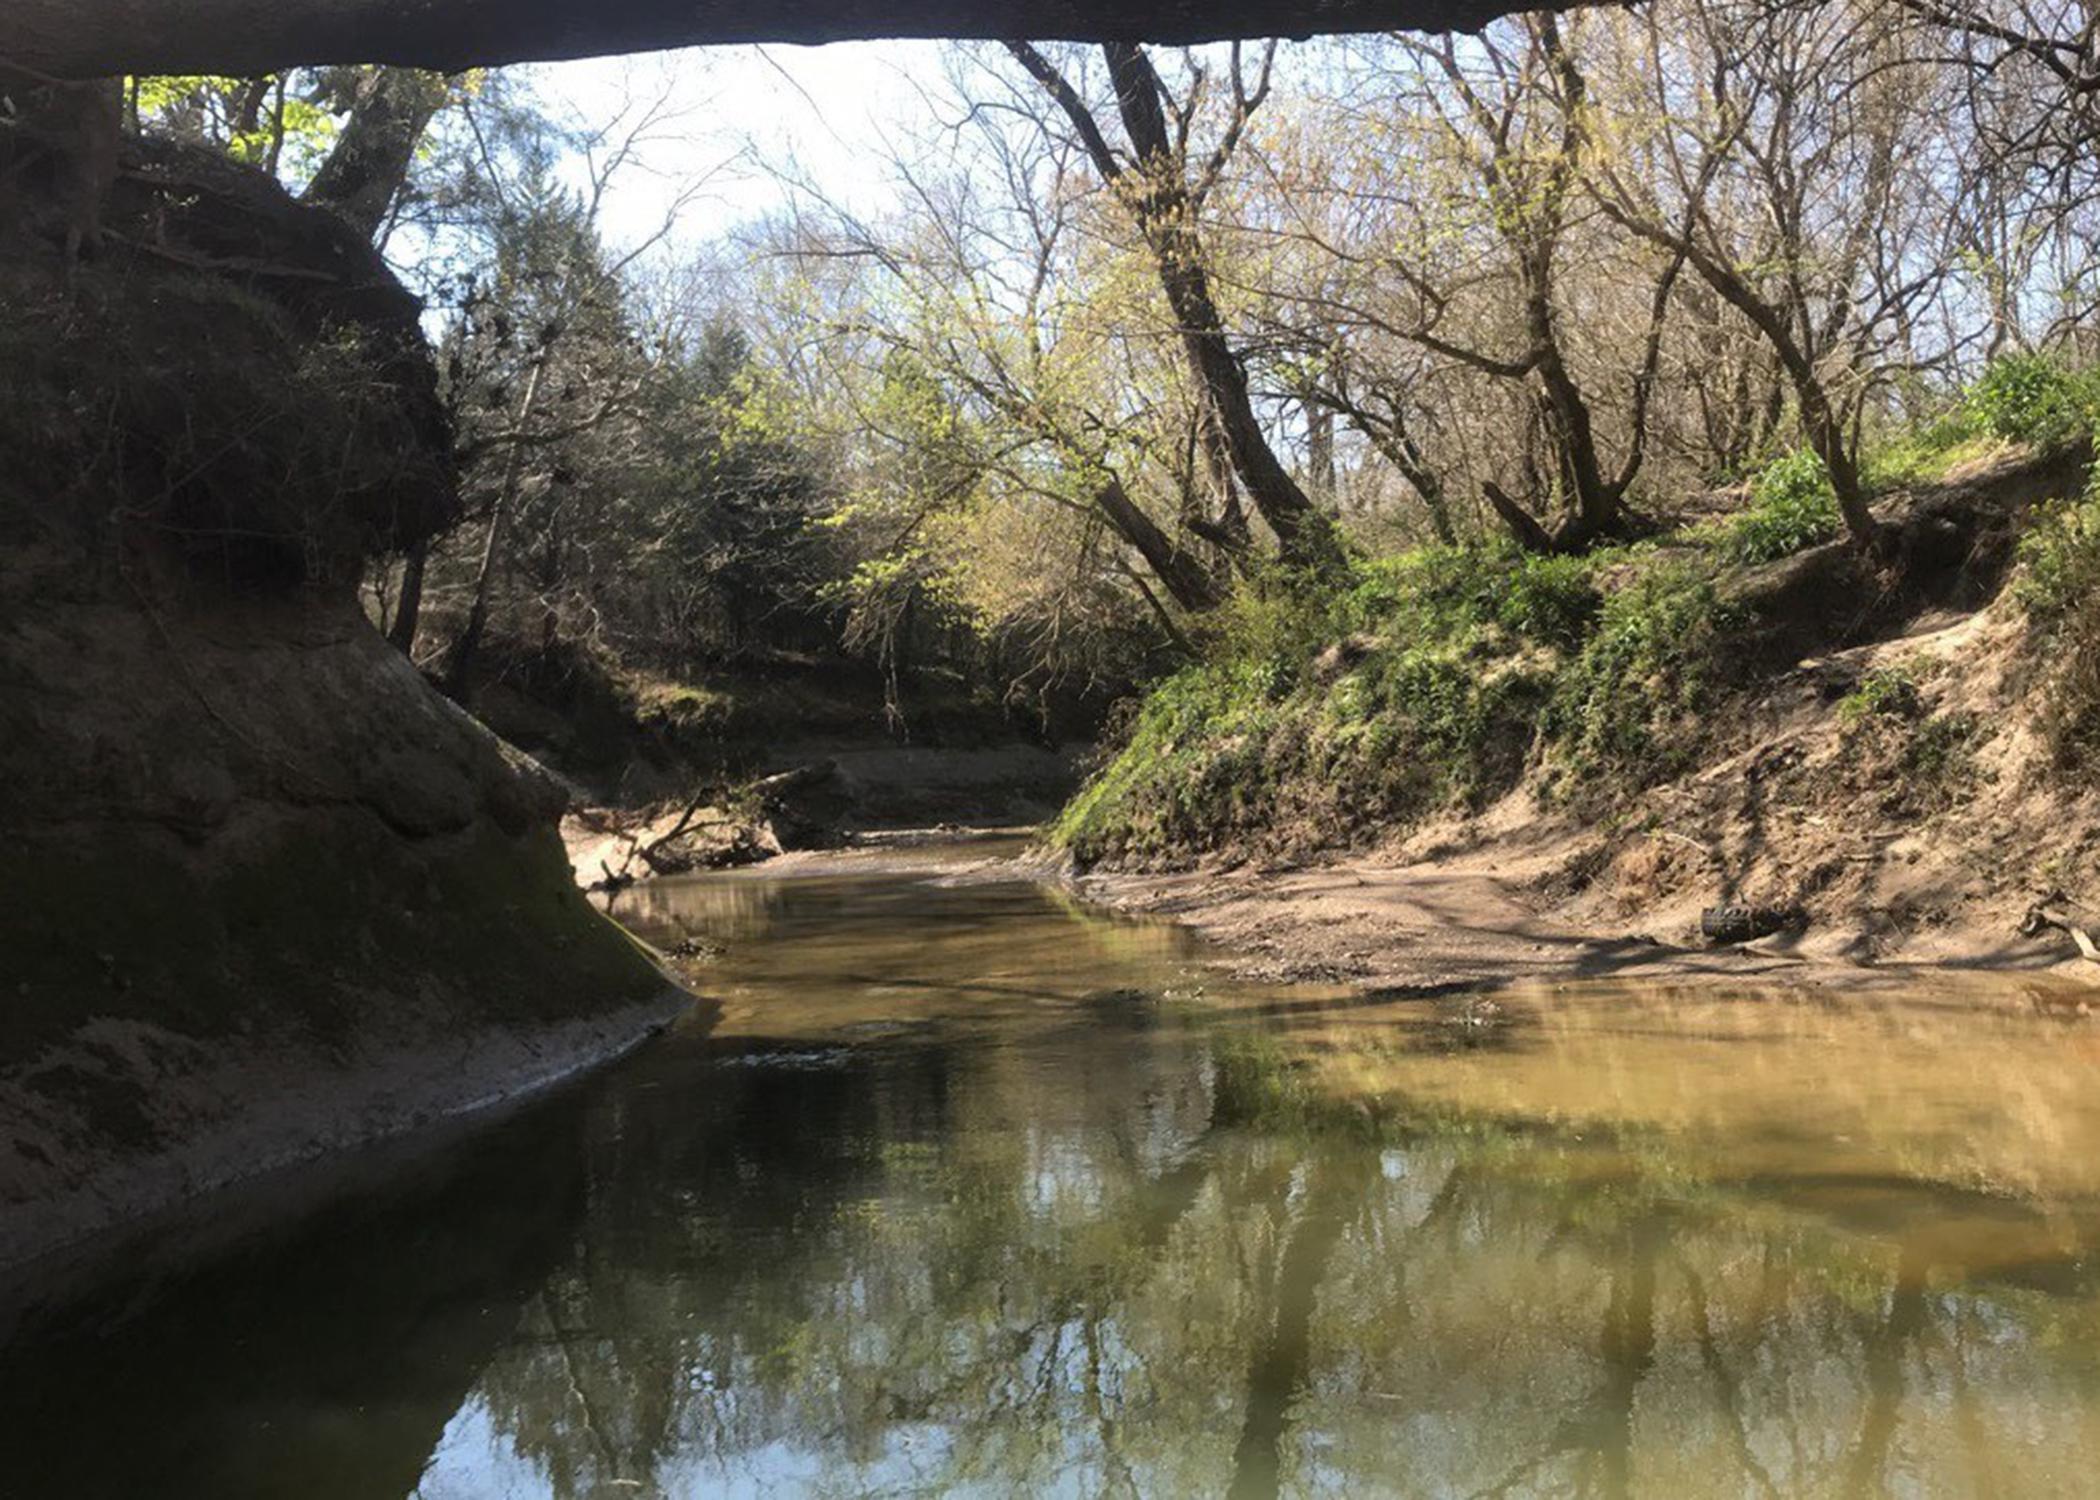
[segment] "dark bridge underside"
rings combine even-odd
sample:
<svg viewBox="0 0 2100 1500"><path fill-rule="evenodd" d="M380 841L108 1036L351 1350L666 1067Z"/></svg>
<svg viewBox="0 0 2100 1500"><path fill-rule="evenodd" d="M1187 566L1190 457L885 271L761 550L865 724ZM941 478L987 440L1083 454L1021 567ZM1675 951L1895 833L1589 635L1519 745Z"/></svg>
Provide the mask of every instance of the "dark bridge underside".
<svg viewBox="0 0 2100 1500"><path fill-rule="evenodd" d="M812 0L0 0L0 61L59 76L88 77L130 72L258 74L297 64L383 62L442 69L631 52L703 43L806 43L893 37L1115 40L1190 43L1240 36L1300 35L1403 29L1468 30L1520 7L1505 0Z"/></svg>

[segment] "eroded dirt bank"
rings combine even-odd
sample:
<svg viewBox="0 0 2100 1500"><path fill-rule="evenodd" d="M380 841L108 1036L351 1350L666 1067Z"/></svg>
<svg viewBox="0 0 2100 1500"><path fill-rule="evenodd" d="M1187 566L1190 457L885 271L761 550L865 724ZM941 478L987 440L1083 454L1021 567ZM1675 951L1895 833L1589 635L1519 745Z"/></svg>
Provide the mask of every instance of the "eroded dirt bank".
<svg viewBox="0 0 2100 1500"><path fill-rule="evenodd" d="M2100 847L2100 808L2088 788L2053 773L2037 743L2019 621L1996 605L1980 612L1930 614L1897 638L1805 660L1749 705L1725 753L1605 818L1547 805L1527 785L1477 816L1449 816L1369 847L1300 862L1218 861L1176 872L1095 872L1072 877L1089 899L1180 920L1243 956L1240 967L1272 977L1414 987L1622 975L1771 976L1830 986L1906 982L1959 970L2035 975L2088 989L2100 1007L2100 965L2083 958L2069 933L2028 921L2037 906L2091 919L2094 892L2079 888ZM1750 907L1792 914L1786 929L1749 943L1712 945L1701 930L1708 909ZM1831 702L1867 682L1901 680L1915 697L1900 715L1837 715ZM1944 725L1961 726L1950 753L1923 760Z"/></svg>
<svg viewBox="0 0 2100 1500"><path fill-rule="evenodd" d="M0 735L0 945L6 982L0 1013L0 1265L11 1264L218 1186L530 1091L619 1053L692 1003L573 888L555 829L561 789L440 698L350 609L312 600L253 604L193 600L158 612L112 600L0 616L0 678L11 684Z"/></svg>
<svg viewBox="0 0 2100 1500"><path fill-rule="evenodd" d="M2088 448L1991 450L1884 506L1896 554L1874 563L1836 540L1764 565L1717 560L1694 533L1597 573L1599 624L1573 659L1489 626L1423 668L1439 697L1393 665L1406 641L1365 634L1301 660L1278 655L1278 690L1233 697L1214 676L1183 687L1067 811L1052 836L1095 870L1078 884L1095 899L1184 920L1277 976L1418 987L1626 973L1777 974L1858 985L1878 975L1969 970L2051 974L2090 988L2100 976L2073 932L2100 933L2100 806L2076 715L2088 643L2049 612L2042 583L2085 532ZM1499 718L1467 694L1545 661L1544 700L1515 698ZM1433 635L1440 618L1395 607L1393 629ZM1697 603L1675 614L1640 612L1670 586ZM1394 693L1369 721L1360 708L1374 688Z"/></svg>
<svg viewBox="0 0 2100 1500"><path fill-rule="evenodd" d="M556 828L566 797L558 784L437 695L358 613L352 589L363 558L427 535L454 507L448 437L414 303L353 232L209 155L154 150L126 160L104 255L67 277L52 246L0 216L0 603L0 1267L59 1249L225 1184L399 1133L535 1089L624 1050L691 1003L644 952L595 913L572 884Z"/></svg>

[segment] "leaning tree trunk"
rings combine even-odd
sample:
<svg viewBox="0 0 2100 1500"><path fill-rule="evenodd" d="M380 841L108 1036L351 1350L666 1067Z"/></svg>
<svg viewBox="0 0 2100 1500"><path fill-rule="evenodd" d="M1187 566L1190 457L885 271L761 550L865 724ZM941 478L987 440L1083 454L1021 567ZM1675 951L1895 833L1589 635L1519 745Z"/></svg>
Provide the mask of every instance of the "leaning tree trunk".
<svg viewBox="0 0 2100 1500"><path fill-rule="evenodd" d="M449 654L444 676L446 692L457 700L465 693L472 664L486 631L495 574L499 567L508 521L522 483L525 443L513 439L506 463L503 479L490 515L489 528L477 574L467 622ZM534 414L546 364L544 350L532 365L514 424L514 433L522 433Z"/></svg>
<svg viewBox="0 0 2100 1500"><path fill-rule="evenodd" d="M405 656L412 657L417 634L429 551L429 540L425 538L414 543L405 555L399 596L394 617L388 631L388 640Z"/></svg>
<svg viewBox="0 0 2100 1500"><path fill-rule="evenodd" d="M1206 398L1215 409L1226 452L1251 501L1277 537L1284 561L1318 570L1338 566L1343 555L1333 520L1309 498L1276 457L1255 413L1245 370L1228 344L1204 268L1193 256L1200 253L1186 230L1161 227L1155 248L1161 283L1174 312L1189 363Z"/></svg>
<svg viewBox="0 0 2100 1500"><path fill-rule="evenodd" d="M356 226L368 238L377 238L410 170L417 145L447 97L448 84L442 75L408 68L380 68L367 81L339 137L304 194L304 201L329 208Z"/></svg>
<svg viewBox="0 0 2100 1500"><path fill-rule="evenodd" d="M1865 484L1854 453L1845 437L1844 428L1814 372L1808 371L1794 381L1805 437L1825 468L1845 526L1856 544L1871 555L1886 551L1886 535L1872 512Z"/></svg>
<svg viewBox="0 0 2100 1500"><path fill-rule="evenodd" d="M1117 534L1142 555L1152 572L1181 608L1192 613L1214 609L1224 598L1217 579L1198 558L1177 544L1132 500L1119 481L1109 479L1095 490L1095 505Z"/></svg>
<svg viewBox="0 0 2100 1500"><path fill-rule="evenodd" d="M1554 551L1579 552L1599 539L1619 533L1625 525L1621 491L1604 475L1587 400L1569 375L1555 342L1540 366L1543 405L1559 461L1575 501L1575 509L1553 533Z"/></svg>
<svg viewBox="0 0 2100 1500"><path fill-rule="evenodd" d="M1204 263L1202 242L1195 228L1196 211L1167 124L1158 78L1141 48L1124 42L1102 47L1117 91L1119 108L1140 167L1131 200L1201 393L1215 412L1224 447L1250 499L1277 536L1281 553L1287 563L1323 571L1339 567L1343 554L1334 522L1305 493L1280 463L1255 414L1246 373L1227 340Z"/></svg>
<svg viewBox="0 0 2100 1500"><path fill-rule="evenodd" d="M1421 500L1428 515L1435 540L1444 545L1457 545L1457 535L1441 476L1430 467L1414 438L1396 424L1391 432L1381 433L1366 425L1359 426L1380 454L1392 464Z"/></svg>

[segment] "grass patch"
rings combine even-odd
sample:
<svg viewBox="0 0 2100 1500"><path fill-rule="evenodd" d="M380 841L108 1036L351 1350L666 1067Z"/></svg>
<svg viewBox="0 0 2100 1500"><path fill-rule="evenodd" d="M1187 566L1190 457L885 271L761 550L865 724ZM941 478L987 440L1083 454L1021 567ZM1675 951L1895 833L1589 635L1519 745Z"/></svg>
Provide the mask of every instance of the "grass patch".
<svg viewBox="0 0 2100 1500"><path fill-rule="evenodd" d="M1837 709L1841 722L1851 726L1875 718L1917 719L1923 715L1924 707L1916 676L1909 667L1899 666L1872 670L1865 674L1856 688L1839 702Z"/></svg>

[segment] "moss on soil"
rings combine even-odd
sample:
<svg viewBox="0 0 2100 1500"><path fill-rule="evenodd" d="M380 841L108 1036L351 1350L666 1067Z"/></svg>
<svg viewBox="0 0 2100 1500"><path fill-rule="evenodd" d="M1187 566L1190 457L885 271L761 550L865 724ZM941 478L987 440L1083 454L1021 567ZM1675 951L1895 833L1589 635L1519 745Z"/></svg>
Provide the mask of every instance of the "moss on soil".
<svg viewBox="0 0 2100 1500"><path fill-rule="evenodd" d="M439 854L410 851L374 818L338 814L289 829L266 854L208 874L172 842L111 831L59 846L22 846L0 866L0 948L10 955L0 1060L29 1058L96 1017L132 1018L202 1039L278 1030L332 1053L400 1031L548 1022L644 998L662 988L662 976L575 892L555 833L540 829L520 839L479 827Z"/></svg>

